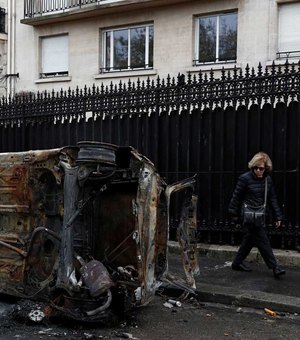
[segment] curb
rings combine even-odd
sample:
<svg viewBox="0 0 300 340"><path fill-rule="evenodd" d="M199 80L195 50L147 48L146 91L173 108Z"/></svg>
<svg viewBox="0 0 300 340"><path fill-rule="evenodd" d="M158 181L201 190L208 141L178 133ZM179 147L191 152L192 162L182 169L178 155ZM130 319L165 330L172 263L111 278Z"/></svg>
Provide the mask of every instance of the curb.
<svg viewBox="0 0 300 340"><path fill-rule="evenodd" d="M247 291L234 288L215 285L211 285L200 283L198 283L196 292L199 299L204 302L211 302L244 307L248 307L258 309L262 309L267 308L279 312L284 312L300 314L300 298L276 294L247 290Z"/></svg>

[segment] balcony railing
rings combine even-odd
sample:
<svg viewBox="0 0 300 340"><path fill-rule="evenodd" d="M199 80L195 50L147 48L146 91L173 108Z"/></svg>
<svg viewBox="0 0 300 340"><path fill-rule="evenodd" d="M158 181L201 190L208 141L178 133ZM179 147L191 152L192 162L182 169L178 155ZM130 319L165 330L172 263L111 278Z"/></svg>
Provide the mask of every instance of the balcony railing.
<svg viewBox="0 0 300 340"><path fill-rule="evenodd" d="M47 15L56 13L65 12L69 11L73 9L87 8L88 6L95 5L102 5L111 3L121 2L125 0L24 0L24 18L32 18L36 16Z"/></svg>
<svg viewBox="0 0 300 340"><path fill-rule="evenodd" d="M281 59L296 58L300 58L300 51L284 51L280 52L277 52L276 57L277 59Z"/></svg>

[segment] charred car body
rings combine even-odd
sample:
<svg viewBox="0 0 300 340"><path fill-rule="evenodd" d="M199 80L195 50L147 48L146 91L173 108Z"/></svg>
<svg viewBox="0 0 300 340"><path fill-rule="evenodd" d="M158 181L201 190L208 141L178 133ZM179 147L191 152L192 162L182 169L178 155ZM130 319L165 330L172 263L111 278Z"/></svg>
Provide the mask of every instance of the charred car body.
<svg viewBox="0 0 300 340"><path fill-rule="evenodd" d="M77 146L54 149L0 154L0 293L47 302L47 315L64 315L76 320L89 321L97 321L104 318L116 309L126 309L147 303L151 298L168 270L167 251L170 200L174 192L184 190L186 194L180 224L178 228L184 267L189 287L194 287L194 274L198 272L198 266L195 254L196 210L197 199L194 193L195 178L190 178L168 186L161 178L152 163L133 148L95 142L80 142Z"/></svg>

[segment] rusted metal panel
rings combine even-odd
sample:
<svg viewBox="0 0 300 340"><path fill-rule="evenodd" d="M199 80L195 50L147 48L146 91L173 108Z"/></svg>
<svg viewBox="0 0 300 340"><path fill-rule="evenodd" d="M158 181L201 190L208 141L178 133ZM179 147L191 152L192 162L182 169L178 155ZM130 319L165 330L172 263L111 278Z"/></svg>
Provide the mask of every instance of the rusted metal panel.
<svg viewBox="0 0 300 340"><path fill-rule="evenodd" d="M166 190L167 202L169 208L171 195L176 192L186 190L186 195L182 207L180 223L177 231L178 239L181 249L181 254L183 266L185 272L188 285L193 288L196 288L194 276L199 274L199 267L197 259L197 240L196 236L197 226L197 196L194 195L194 188L196 180L194 176L168 186Z"/></svg>
<svg viewBox="0 0 300 340"><path fill-rule="evenodd" d="M30 299L42 299L49 302L44 315L59 315L82 321L97 321L106 317L117 307L125 310L149 301L162 281L167 270L167 250L170 196L173 192L188 189L189 193L183 207L179 239L182 246L184 264L189 286L194 287L193 275L198 271L193 233L196 229L196 198L193 194L195 179L188 179L168 187L161 178L152 162L130 147L122 147L98 142L81 142L75 147L65 147L59 149L0 154L0 292Z"/></svg>

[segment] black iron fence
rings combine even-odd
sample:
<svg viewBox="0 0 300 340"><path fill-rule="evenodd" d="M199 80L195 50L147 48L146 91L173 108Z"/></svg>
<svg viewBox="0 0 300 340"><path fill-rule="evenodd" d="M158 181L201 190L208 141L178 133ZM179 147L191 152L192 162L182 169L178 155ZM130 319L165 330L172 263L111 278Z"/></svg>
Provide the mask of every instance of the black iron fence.
<svg viewBox="0 0 300 340"><path fill-rule="evenodd" d="M269 153L274 163L273 179L285 214L285 227L281 232L269 225L270 236L274 247L295 248L299 243L300 181L300 106L299 102L300 64L294 65L287 64L282 68L274 66L263 70L260 64L257 70L247 68L243 71L235 69L231 72L222 71L220 78L215 78L214 74L180 75L176 78L161 79L123 83L113 85L54 92L26 93L20 94L8 100L2 100L0 107L0 130L1 142L0 151L15 151L50 148L76 143L81 140L95 140L124 145L131 145L154 161L159 171L170 183L197 173L197 190L199 197L198 215L200 240L205 242L234 244L240 241L241 227L232 223L228 218L227 208L237 177L247 169L247 163L254 153L263 150ZM171 235L173 237L178 220L177 200L174 202Z"/></svg>

